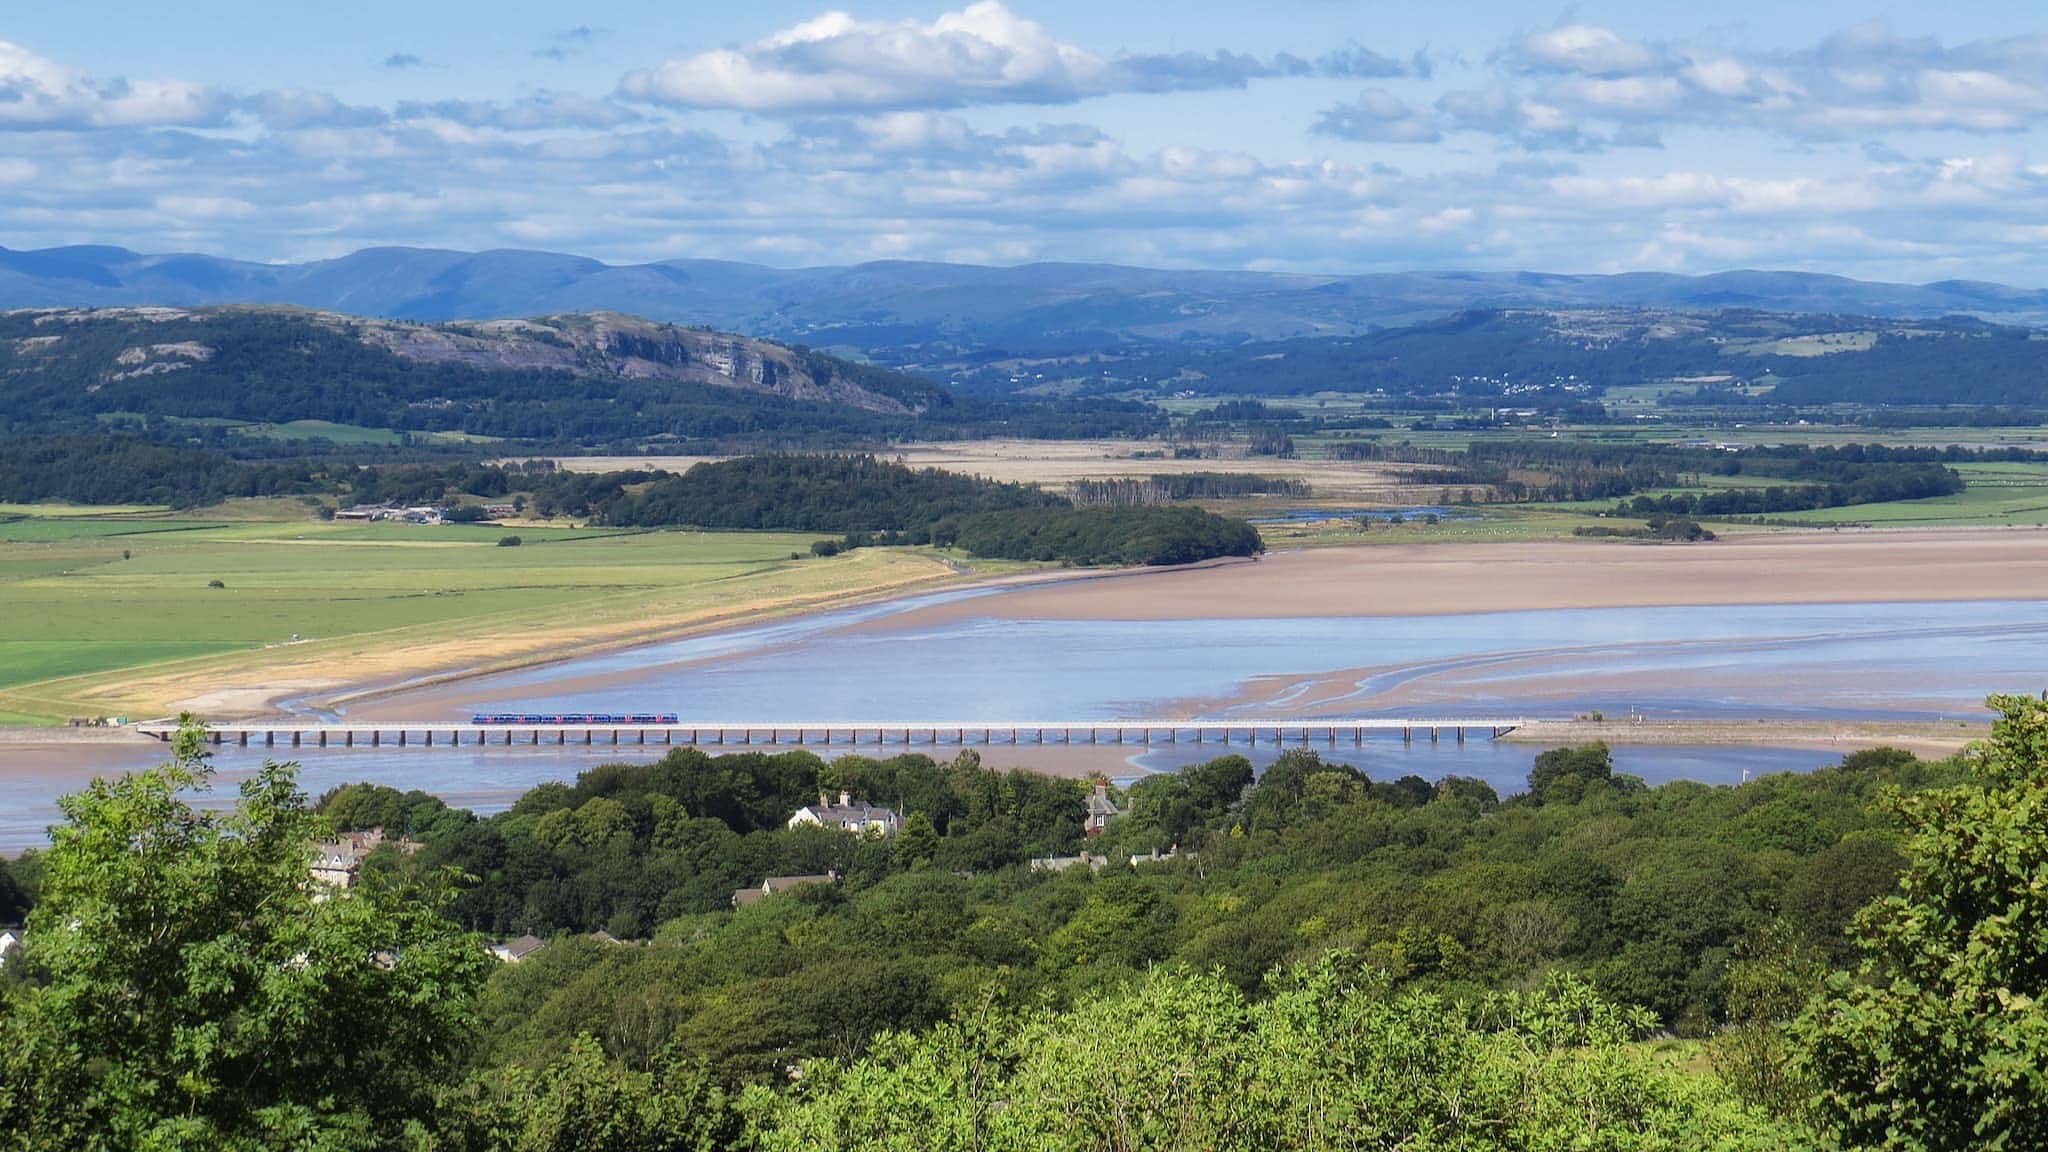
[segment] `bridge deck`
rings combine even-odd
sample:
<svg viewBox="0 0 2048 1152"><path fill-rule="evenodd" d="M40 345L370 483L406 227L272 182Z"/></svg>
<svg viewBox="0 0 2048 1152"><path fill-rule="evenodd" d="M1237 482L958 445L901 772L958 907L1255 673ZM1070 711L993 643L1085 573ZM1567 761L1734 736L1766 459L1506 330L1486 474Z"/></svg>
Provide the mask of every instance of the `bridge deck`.
<svg viewBox="0 0 2048 1152"><path fill-rule="evenodd" d="M1420 732L1433 741L1446 733L1463 742L1468 731L1496 737L1523 725L1524 719L1419 716L1395 718L1283 718L1217 719L1155 718L1055 721L861 721L857 722L791 721L570 724L489 724L352 719L334 722L246 722L211 725L208 730L212 743L245 745L420 747L500 744L783 745L853 746L891 744L1010 745L1236 743L1360 743L1371 732L1397 732L1410 741ZM136 730L166 742L178 729L172 724L142 724Z"/></svg>

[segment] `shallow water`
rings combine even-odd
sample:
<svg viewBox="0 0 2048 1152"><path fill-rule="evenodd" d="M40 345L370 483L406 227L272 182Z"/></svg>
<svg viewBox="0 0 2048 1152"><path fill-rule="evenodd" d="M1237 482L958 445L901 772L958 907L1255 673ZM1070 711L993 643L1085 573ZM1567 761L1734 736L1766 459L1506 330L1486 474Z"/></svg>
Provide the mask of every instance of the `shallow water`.
<svg viewBox="0 0 2048 1152"><path fill-rule="evenodd" d="M700 722L796 722L1110 720L1125 717L1567 716L1597 709L1614 716L1721 719L1837 717L1875 720L1983 716L1982 699L1993 691L2036 692L2048 681L2048 601L1566 610L1434 616L1136 622L1004 618L1000 590L934 594L563 662L414 694L407 715L461 721L473 711L664 711ZM355 779L433 791L456 805L497 811L526 789L599 763L659 757L661 748L276 749L302 761L309 794ZM1404 744L1388 736L1322 752L1381 778L1457 774L1483 778L1504 794L1521 789L1536 748L1483 741ZM1802 770L1839 760L1839 753L1747 747L1620 747L1617 768L1655 783L1678 778L1733 784L1747 772ZM38 769L28 752L7 752L0 776L0 852L40 843L60 793L78 786L80 767ZM1199 761L1225 749L1185 745L1140 752L1121 762L1129 777ZM164 746L140 740L91 753L90 771L121 771L160 761ZM992 766L1061 767L1058 749L978 747ZM222 799L265 750L221 748ZM895 619L916 608L965 601L970 611L951 619ZM404 697L362 707L367 715L408 701ZM953 746L911 748L947 759Z"/></svg>
<svg viewBox="0 0 2048 1152"><path fill-rule="evenodd" d="M1275 714L1321 718L1419 713L1495 716L1644 713L1654 718L1781 718L1928 719L1981 712L1982 698L1995 691L2036 692L2048 678L2048 601L1556 610L1437 616L1134 621L1006 619L993 611L893 628L879 607L653 646L470 682L445 718L463 718L472 710L660 710L698 721L1077 720L1170 716L1216 718ZM999 609L1000 596L975 602Z"/></svg>

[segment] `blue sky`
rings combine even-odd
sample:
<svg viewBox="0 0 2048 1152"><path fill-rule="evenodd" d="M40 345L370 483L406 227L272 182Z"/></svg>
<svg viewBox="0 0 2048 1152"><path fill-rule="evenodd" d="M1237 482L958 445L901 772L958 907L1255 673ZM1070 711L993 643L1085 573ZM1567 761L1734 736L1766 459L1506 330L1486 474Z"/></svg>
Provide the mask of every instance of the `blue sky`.
<svg viewBox="0 0 2048 1152"><path fill-rule="evenodd" d="M1339 0L967 0L722 4L594 0L572 8L475 0L359 0L334 6L193 0L181 4L13 5L0 19L0 246L102 243L280 261L326 257L377 244L558 249L618 263L703 256L792 266L903 258L995 263L1080 259L1160 266L1338 271L1457 268L1578 272L1794 268L1915 281L1960 277L2048 286L2048 14L2022 3L1580 3L1554 9L1484 0L1429 5Z"/></svg>

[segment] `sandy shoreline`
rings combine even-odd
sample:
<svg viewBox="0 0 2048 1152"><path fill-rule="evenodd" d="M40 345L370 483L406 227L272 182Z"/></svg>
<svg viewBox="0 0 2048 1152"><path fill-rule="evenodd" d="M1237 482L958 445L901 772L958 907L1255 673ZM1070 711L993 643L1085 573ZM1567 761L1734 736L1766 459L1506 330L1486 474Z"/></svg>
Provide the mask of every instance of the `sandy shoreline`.
<svg viewBox="0 0 2048 1152"><path fill-rule="evenodd" d="M1925 759L1944 759L1991 735L1989 722L1834 721L1820 720L1696 721L1647 721L1536 720L1498 738L1504 742L1539 748L1569 746L1598 742L1614 746L1762 746L1808 749L1836 754L1879 746L1903 748Z"/></svg>

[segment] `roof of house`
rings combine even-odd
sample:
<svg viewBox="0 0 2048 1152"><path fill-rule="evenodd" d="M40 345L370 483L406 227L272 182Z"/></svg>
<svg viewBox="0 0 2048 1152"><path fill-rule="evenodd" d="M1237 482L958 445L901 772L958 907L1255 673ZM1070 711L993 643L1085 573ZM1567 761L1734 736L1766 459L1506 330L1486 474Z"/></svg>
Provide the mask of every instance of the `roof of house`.
<svg viewBox="0 0 2048 1152"><path fill-rule="evenodd" d="M769 895L779 894L804 885L837 883L838 879L836 872L827 874L772 877L767 878L759 885L736 889L733 895L734 907L749 907Z"/></svg>
<svg viewBox="0 0 2048 1152"><path fill-rule="evenodd" d="M507 942L491 946L491 950L514 960L520 959L543 947L545 942L535 936L528 934Z"/></svg>
<svg viewBox="0 0 2048 1152"><path fill-rule="evenodd" d="M1088 813L1092 816L1110 817L1122 814L1119 808L1108 798L1106 786L1098 785L1088 796Z"/></svg>
<svg viewBox="0 0 2048 1152"><path fill-rule="evenodd" d="M797 811L809 813L823 823L849 823L866 824L874 822L889 823L898 819L893 809L869 804L864 801L852 801L845 803L807 805Z"/></svg>
<svg viewBox="0 0 2048 1152"><path fill-rule="evenodd" d="M771 894L784 891L803 885L821 883L834 883L837 879L836 874L829 873L817 875L804 875L777 877L769 877L763 881L762 888L765 893Z"/></svg>

